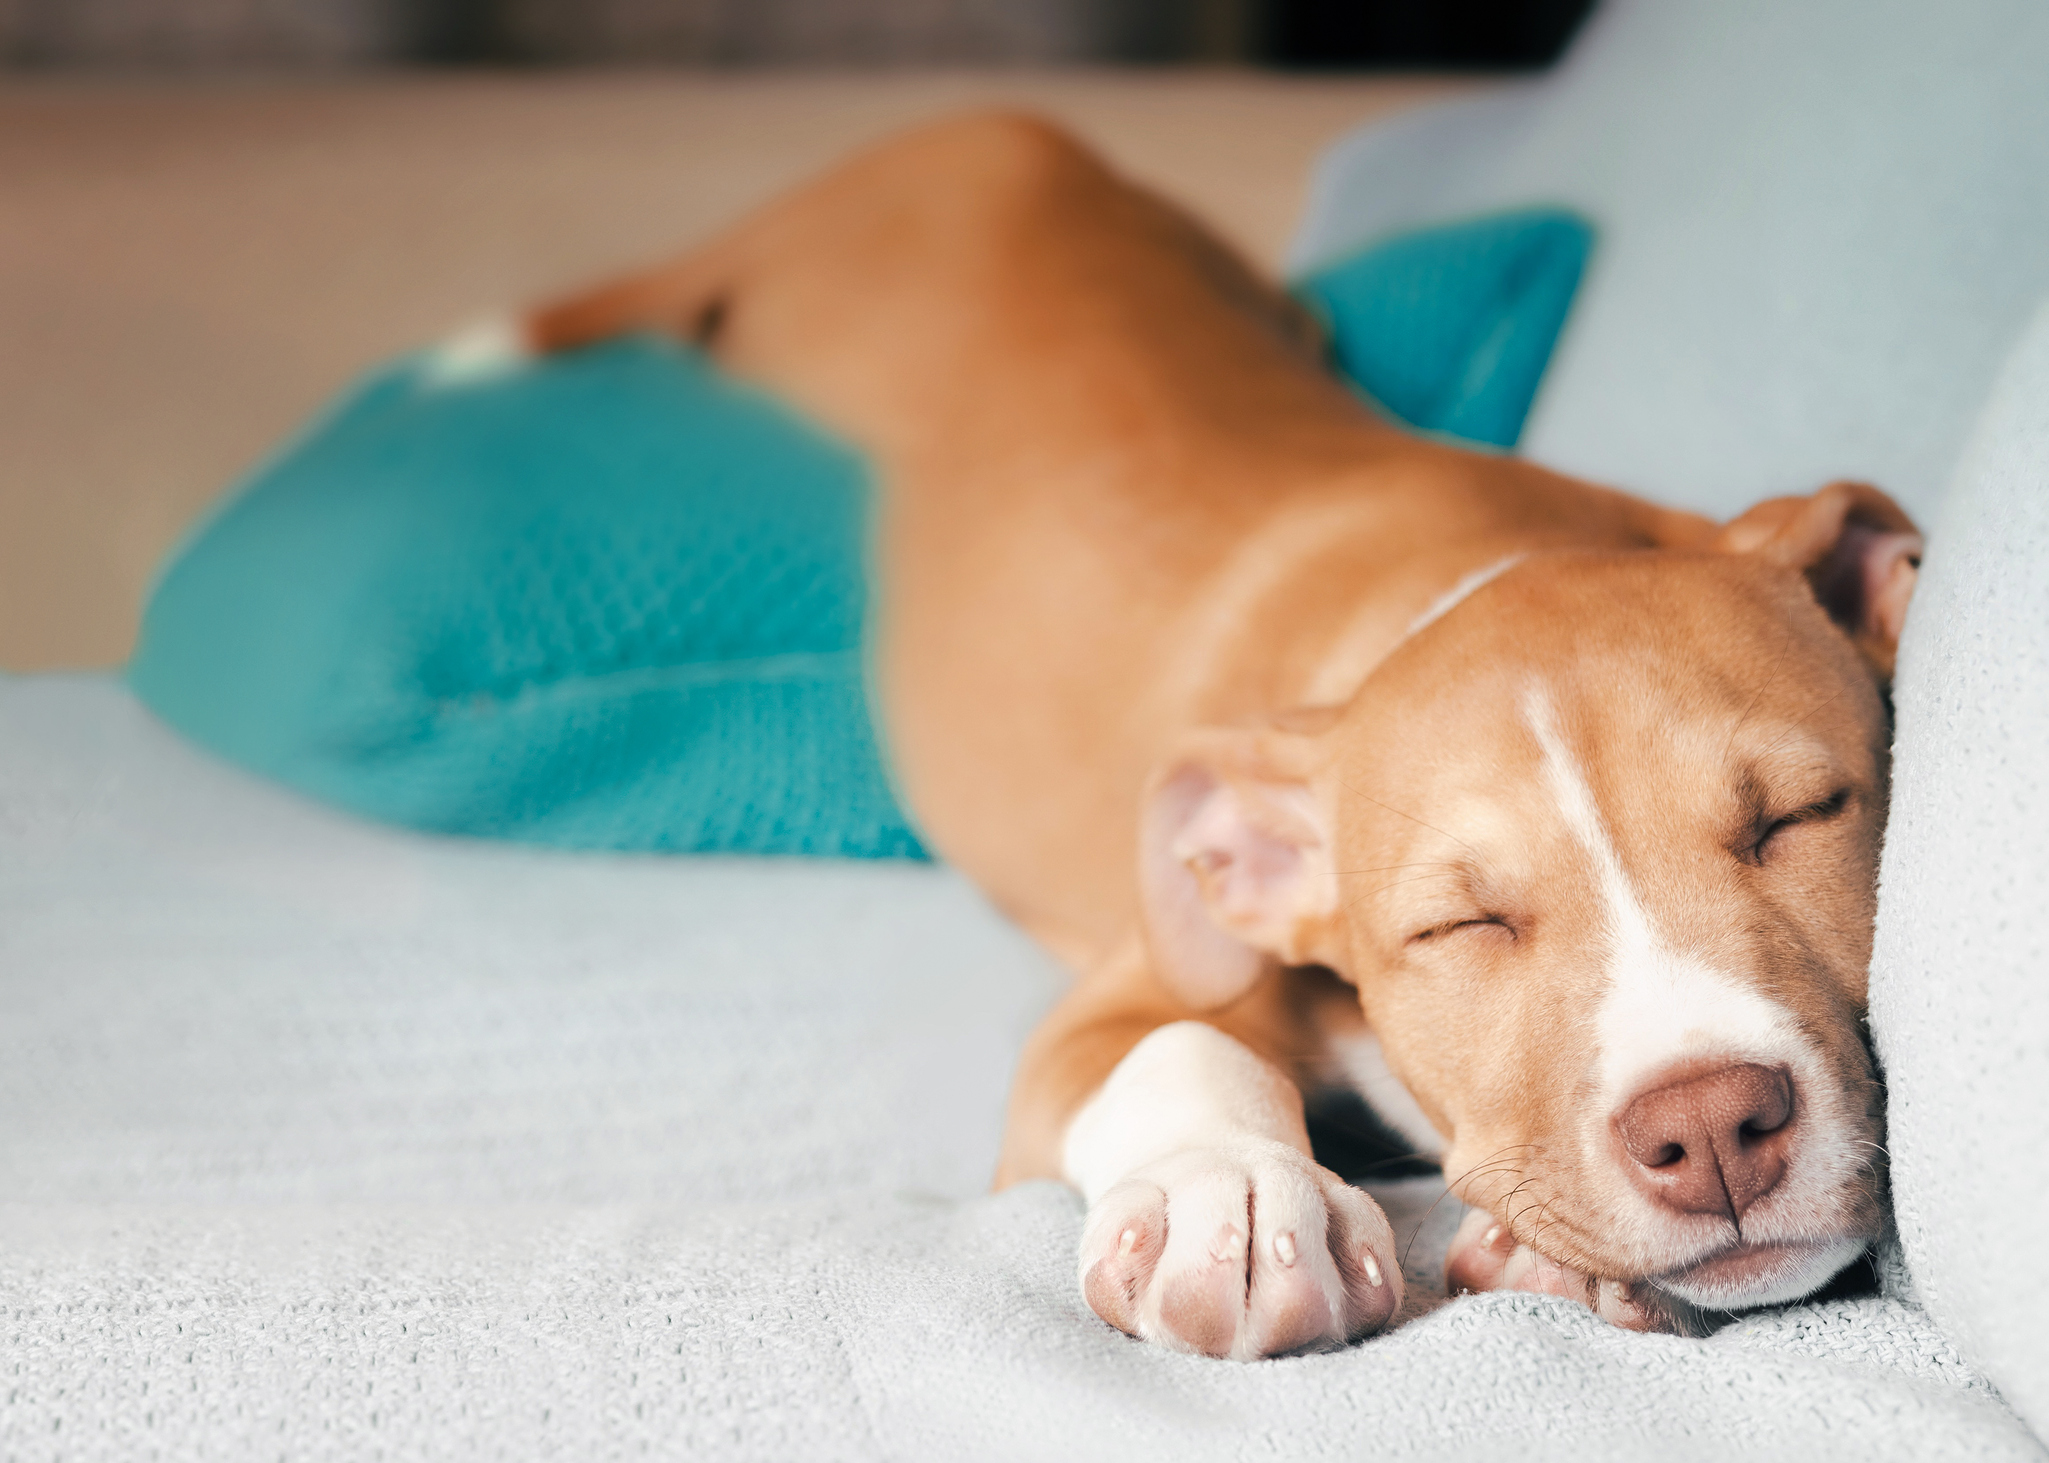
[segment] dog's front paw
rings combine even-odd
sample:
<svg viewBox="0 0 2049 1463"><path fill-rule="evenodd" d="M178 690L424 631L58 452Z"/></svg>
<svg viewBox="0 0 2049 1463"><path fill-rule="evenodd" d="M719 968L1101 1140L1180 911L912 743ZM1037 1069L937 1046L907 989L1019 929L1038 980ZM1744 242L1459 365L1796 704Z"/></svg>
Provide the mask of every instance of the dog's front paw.
<svg viewBox="0 0 2049 1463"><path fill-rule="evenodd" d="M1557 1262L1518 1242L1503 1224L1484 1211L1474 1210L1465 1216L1446 1256L1447 1289L1452 1293L1510 1290L1553 1295L1579 1302L1619 1328L1637 1331L1692 1335L1702 1330L1698 1313L1689 1305L1646 1284L1599 1278Z"/></svg>
<svg viewBox="0 0 2049 1463"><path fill-rule="evenodd" d="M1105 1192L1091 1208L1083 1233L1079 1265L1083 1294L1099 1317L1129 1334L1179 1350L1243 1360L1339 1346L1384 1327L1399 1307L1403 1293L1391 1228L1375 1201L1283 1142L1260 1139L1183 1151L1151 1163Z"/></svg>

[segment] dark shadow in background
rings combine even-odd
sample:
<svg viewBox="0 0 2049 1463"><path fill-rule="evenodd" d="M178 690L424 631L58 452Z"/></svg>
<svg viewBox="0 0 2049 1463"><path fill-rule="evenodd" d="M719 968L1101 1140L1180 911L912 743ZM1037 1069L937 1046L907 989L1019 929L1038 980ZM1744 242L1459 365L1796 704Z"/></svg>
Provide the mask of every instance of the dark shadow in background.
<svg viewBox="0 0 2049 1463"><path fill-rule="evenodd" d="M1545 65L1560 52L1592 0L317 0L0 0L0 67L27 70L335 69L353 66L655 64L719 67L1190 63L1271 65L1297 69L1510 68Z"/></svg>
<svg viewBox="0 0 2049 1463"><path fill-rule="evenodd" d="M1592 0L1378 0L1378 4L1343 0L1269 0L1263 7L1259 60L1298 68L1406 67L1450 69L1543 67L1555 61L1592 7Z"/></svg>

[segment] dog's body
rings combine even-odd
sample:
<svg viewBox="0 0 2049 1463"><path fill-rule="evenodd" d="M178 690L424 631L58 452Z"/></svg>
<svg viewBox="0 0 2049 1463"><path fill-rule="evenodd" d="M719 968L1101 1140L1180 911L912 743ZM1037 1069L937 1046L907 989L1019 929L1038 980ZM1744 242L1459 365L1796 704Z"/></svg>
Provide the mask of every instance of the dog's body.
<svg viewBox="0 0 2049 1463"><path fill-rule="evenodd" d="M1868 488L1767 503L1726 529L1511 460L1422 441L1382 422L1326 371L1302 317L1218 244L1042 123L991 116L926 130L872 152L681 261L536 313L527 333L547 350L649 326L689 336L864 448L883 483L877 551L878 686L888 745L920 830L1080 976L1024 1055L998 1182L1062 1176L1088 1196L1082 1283L1096 1312L1132 1333L1211 1354L1257 1355L1340 1341L1384 1325L1401 1301L1391 1235L1376 1206L1309 1158L1301 1092L1355 1080L1481 1210L1452 1259L1458 1281L1571 1293L1627 1325L1670 1324L1666 1293L1717 1306L1802 1294L1855 1255L1879 1224L1876 1085L1859 1034L1885 782L1884 680L1912 578L1912 525Z"/></svg>

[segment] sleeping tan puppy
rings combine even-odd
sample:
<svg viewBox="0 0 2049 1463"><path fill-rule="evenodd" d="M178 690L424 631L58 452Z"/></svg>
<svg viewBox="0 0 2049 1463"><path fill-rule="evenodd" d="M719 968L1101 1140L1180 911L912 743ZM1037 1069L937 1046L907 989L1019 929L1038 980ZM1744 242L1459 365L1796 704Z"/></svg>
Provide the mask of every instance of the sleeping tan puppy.
<svg viewBox="0 0 2049 1463"><path fill-rule="evenodd" d="M1058 1176L1087 1197L1080 1284L1106 1322L1169 1347L1246 1358L1343 1343L1387 1324L1402 1299L1393 1238L1376 1204L1311 1158L1303 1093L1352 1084L1476 1206L1451 1255L1454 1284L1558 1292L1632 1327L1684 1326L1691 1307L1733 1308L1805 1295L1859 1254L1882 1224L1880 1093L1861 1032L1890 739L1885 689L1920 550L1911 522L1881 493L1851 484L1761 504L1727 526L1390 426L1333 377L1299 312L1213 238L1040 121L987 115L922 130L867 153L678 261L535 312L525 342L551 351L646 327L692 339L863 448L883 483L876 553L878 704L904 794L929 842L1071 967L1079 979L1031 1042L1018 1073L998 1184Z"/></svg>

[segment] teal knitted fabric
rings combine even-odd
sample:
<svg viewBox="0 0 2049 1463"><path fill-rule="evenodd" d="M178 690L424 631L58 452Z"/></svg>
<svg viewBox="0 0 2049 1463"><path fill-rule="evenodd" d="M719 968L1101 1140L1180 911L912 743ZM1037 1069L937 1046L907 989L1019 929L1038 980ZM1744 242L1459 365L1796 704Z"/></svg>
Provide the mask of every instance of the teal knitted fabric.
<svg viewBox="0 0 2049 1463"><path fill-rule="evenodd" d="M161 717L212 751L349 809L415 827L576 847L912 856L922 851L890 792L867 716L862 667L864 474L859 461L756 392L726 380L695 354L655 339L630 339L578 353L497 381L437 388L412 361L380 373L265 469L174 556L149 602L129 682Z"/></svg>
<svg viewBox="0 0 2049 1463"><path fill-rule="evenodd" d="M234 493L169 560L147 606L129 683L160 717L215 753L348 809L417 828L584 848L924 857L918 837L892 792L863 684L867 475L855 456L757 391L726 379L694 352L658 339L618 341L481 381L441 385L417 358L378 372ZM1355 381L1414 426L1512 444L1580 273L1586 228L1549 212L1500 217L1390 240L1310 277L1300 291L1331 322L1338 362Z"/></svg>
<svg viewBox="0 0 2049 1463"><path fill-rule="evenodd" d="M1412 426L1502 448L1514 447L1575 294L1593 240L1590 228L1576 216L1554 209L1525 209L1397 236L1367 247L1298 281L1296 294L1329 325L1337 366L1365 393Z"/></svg>

